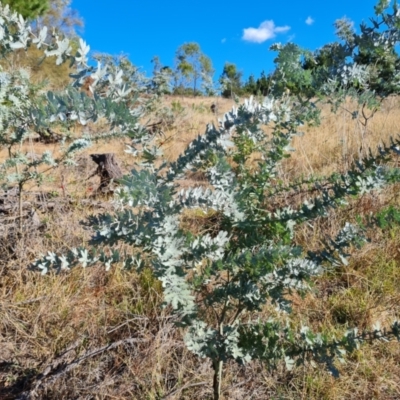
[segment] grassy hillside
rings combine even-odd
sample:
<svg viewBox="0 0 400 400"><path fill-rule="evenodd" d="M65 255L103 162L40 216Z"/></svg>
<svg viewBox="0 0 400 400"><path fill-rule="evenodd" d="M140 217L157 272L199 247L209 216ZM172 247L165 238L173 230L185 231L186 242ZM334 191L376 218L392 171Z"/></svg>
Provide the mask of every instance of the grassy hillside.
<svg viewBox="0 0 400 400"><path fill-rule="evenodd" d="M112 206L106 198L91 196L98 183L98 178L90 176L96 166L89 160L88 154L81 155L77 166L58 169L41 187L27 186L27 198L39 195L44 206L37 210L41 228L19 237L0 238L0 399L16 399L22 392L34 389L39 399L206 399L211 397L212 365L196 358L185 347L180 330L175 327L168 309L162 309L163 298L161 286L149 269L140 274L116 268L106 272L102 266L90 269L77 269L65 274L43 276L26 268L39 254L49 251L62 251L85 244L91 234L82 223L87 217ZM294 298L294 314L297 325L305 324L330 334L341 333L350 327L369 328L378 321L384 326L400 314L400 227L394 224L371 233L369 243L356 253L350 264L326 275L316 281L312 292L303 298ZM320 366L306 365L289 372L280 364L276 370L269 370L255 361L245 366L228 363L223 383L225 399L400 399L400 344L375 342L363 346L349 357L346 364L338 366L342 376L336 380ZM360 122L350 115L354 105L350 103L335 115L325 107L321 127L305 127L304 136L294 141L295 150L283 166L280 177L289 181L297 177L316 176L343 170L368 147L374 148L399 132L400 99L391 96L371 119L365 133ZM197 135L204 132L206 123L214 122L234 105L230 100L215 98L189 98L167 97L146 123L160 122L161 133L156 140L168 160L174 160ZM358 215L367 215L400 203L399 186L377 193L368 194L352 202L350 208L333 210L328 218L321 218L315 226L298 226L295 240L311 251L319 246L319 238L337 231L345 221L355 221ZM90 153L115 152L124 172L128 174L136 159L124 152L126 140L116 140L90 148ZM182 222L195 232L213 223L213 216L194 212L186 215ZM22 151L32 152L55 147L28 140L23 146ZM204 184L200 170L181 185ZM218 106L217 116L209 110L212 103ZM281 198L284 205L292 201L289 194ZM7 157L4 149L0 154L0 161ZM54 203L50 211L46 205Z"/></svg>

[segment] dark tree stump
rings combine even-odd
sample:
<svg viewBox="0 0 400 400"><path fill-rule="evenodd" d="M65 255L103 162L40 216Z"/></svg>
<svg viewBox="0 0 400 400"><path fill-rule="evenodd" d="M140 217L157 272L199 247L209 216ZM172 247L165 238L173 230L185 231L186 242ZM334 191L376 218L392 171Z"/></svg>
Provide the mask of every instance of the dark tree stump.
<svg viewBox="0 0 400 400"><path fill-rule="evenodd" d="M98 165L97 169L93 175L100 175L100 185L96 191L110 191L110 186L111 180L116 180L122 178L123 174L117 162L116 157L114 153L106 153L102 154L91 154L90 156L94 162Z"/></svg>
<svg viewBox="0 0 400 400"><path fill-rule="evenodd" d="M48 128L44 130L38 130L37 132L41 138L38 140L46 144L50 144L59 142L63 139L63 135L57 133L53 131L49 128Z"/></svg>

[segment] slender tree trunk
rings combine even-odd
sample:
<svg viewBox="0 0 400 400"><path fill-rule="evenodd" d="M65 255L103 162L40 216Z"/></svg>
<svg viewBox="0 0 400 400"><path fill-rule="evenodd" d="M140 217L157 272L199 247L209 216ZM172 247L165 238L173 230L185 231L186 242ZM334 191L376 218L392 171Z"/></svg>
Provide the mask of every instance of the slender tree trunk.
<svg viewBox="0 0 400 400"><path fill-rule="evenodd" d="M221 398L221 383L222 379L223 361L219 358L213 360L214 377L213 378L213 386L214 400L220 400ZM224 325L222 321L219 325L219 333L222 338L223 335L223 327Z"/></svg>
<svg viewBox="0 0 400 400"><path fill-rule="evenodd" d="M22 195L23 187L24 184L21 180L18 184L18 197L19 217L19 231L22 238L22 226L23 204L23 199ZM19 168L18 163L15 167L18 179L20 179L19 172ZM8 149L9 154L9 158L12 159L11 145Z"/></svg>
<svg viewBox="0 0 400 400"><path fill-rule="evenodd" d="M22 235L23 219L23 184L24 183L20 182L18 188L19 188L18 192L19 208L19 230L21 235Z"/></svg>
<svg viewBox="0 0 400 400"><path fill-rule="evenodd" d="M214 400L220 400L221 392L222 368L223 370L223 361L219 361L217 360L213 362L214 375L213 380L213 390Z"/></svg>

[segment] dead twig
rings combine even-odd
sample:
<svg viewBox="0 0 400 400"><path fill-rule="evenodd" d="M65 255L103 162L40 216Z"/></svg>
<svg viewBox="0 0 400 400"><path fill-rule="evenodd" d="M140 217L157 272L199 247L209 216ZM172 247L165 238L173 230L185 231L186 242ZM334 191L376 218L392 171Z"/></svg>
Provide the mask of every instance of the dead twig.
<svg viewBox="0 0 400 400"><path fill-rule="evenodd" d="M189 388L197 386L202 386L207 385L210 383L208 382L198 382L194 383L189 383L171 392L162 398L162 400L166 400L169 399L176 394L180 393L180 392Z"/></svg>

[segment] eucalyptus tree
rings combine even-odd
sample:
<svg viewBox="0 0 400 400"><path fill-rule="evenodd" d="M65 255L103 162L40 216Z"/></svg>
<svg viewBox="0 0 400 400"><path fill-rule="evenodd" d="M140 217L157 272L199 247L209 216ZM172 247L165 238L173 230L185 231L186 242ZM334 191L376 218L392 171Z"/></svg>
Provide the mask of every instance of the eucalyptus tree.
<svg viewBox="0 0 400 400"><path fill-rule="evenodd" d="M223 71L219 79L219 81L222 86L222 90L221 95L227 98L233 98L233 94L239 95L241 94L242 86L241 77L242 79L242 72L238 71L236 65L232 63L226 62L224 66Z"/></svg>
<svg viewBox="0 0 400 400"><path fill-rule="evenodd" d="M346 72L355 78L346 80L346 85L341 86L343 100L347 96L358 97L363 101L365 96L374 97L380 101L393 94L397 94L400 89L400 60L397 47L400 37L400 28L398 20L399 9L397 3L386 0L379 0L375 8L375 16L370 19L370 23L361 23L358 31L354 28L354 24L346 17L335 21L336 34L338 39L336 42L330 43L313 52L291 43L272 47L273 50L279 50L278 55L275 60L276 66L273 76L275 80L275 89L288 89L295 93L300 93L312 97L321 93L327 96L327 82ZM341 85L331 83L331 88L333 92Z"/></svg>
<svg viewBox="0 0 400 400"><path fill-rule="evenodd" d="M385 164L393 155L399 154L400 140L396 139L361 158L343 173L286 183L281 179L282 163L290 155L292 138L300 135L303 124L319 122L319 111L310 94L316 81L311 76L304 84L305 92L287 93L278 82L271 89L271 95L258 102L252 98L225 114L217 126L208 125L204 134L197 137L173 163L163 160L158 148L152 147L150 142L132 145L131 151L142 156L140 166L123 178L115 199L115 212L100 214L88 220L95 231L89 248L78 248L61 255L49 253L35 262L35 267L45 273L52 269L67 270L78 265L85 267L102 262L108 271L114 263L139 270L149 266L163 285L165 302L176 316L177 325L185 329L185 342L188 348L199 357L209 359L214 372L212 388L215 400L220 399L223 368L231 360L244 364L258 358L272 368L282 359L289 370L300 363L315 360L325 365L335 375L339 374L333 360L343 360L346 353L353 351L366 341L400 339L400 324L397 320L385 328L375 325L368 331L359 332L354 326L337 337L315 332L305 325L297 329L290 319L292 292L303 294L311 289L310 284L314 278L348 263L351 248L357 248L365 242L363 229L347 221L332 238L321 238L321 248L310 252L295 242L295 230L303 224L314 225L317 218L328 218L332 208L347 206L349 199L400 181L400 171ZM339 100L350 82L365 82L372 72L355 64L349 65L348 60L341 68L331 71L325 82L318 82L319 88ZM298 47L275 45L282 79L295 84L302 75L300 59L303 53ZM188 209L214 216L212 225L197 233L181 222ZM397 29L377 33L374 29L364 32L365 40L399 42ZM202 170L208 185L181 188L180 183L190 172ZM396 11L385 21L394 27L400 25L400 17ZM292 205L282 205L282 196L293 193ZM125 254L118 251L121 242L127 244ZM353 95L362 98L364 91L352 91ZM382 13L388 8L378 7L376 11Z"/></svg>
<svg viewBox="0 0 400 400"><path fill-rule="evenodd" d="M363 245L363 230L349 223L317 251L309 252L293 241L296 225L315 223L316 218L327 217L331 208L346 205L346 199L383 187L392 181L400 181L400 173L384 169L382 164L400 145L399 139L381 148L377 156L371 155L341 175L335 174L320 179L277 186L281 162L287 157L291 141L304 121L313 121L318 116L313 104L293 106L293 99L268 97L260 104L251 99L225 115L218 127L209 125L205 133L194 140L175 162L157 166L158 149L148 150L141 165L122 180L115 199L116 211L90 218L89 223L96 232L91 241L92 248L77 248L61 255L50 253L36 261L35 267L45 273L52 269L63 271L79 265L85 267L101 263L109 270L114 263L140 271L150 266L164 287L164 302L171 307L180 327L186 328L185 340L187 347L201 358L210 359L214 373L212 386L215 400L220 399L224 364L232 359L243 364L258 359L273 368L282 358L289 369L300 363L315 360L324 364L334 375L339 374L333 361L358 348L365 340L385 340L400 339L400 324L396 321L385 331L377 325L369 332L358 332L355 326L339 337L316 334L306 325L297 330L290 325L291 300L288 294L295 292L304 293L310 290L310 280L348 262L350 247ZM193 209L214 215L216 223L196 234L181 224L182 217ZM192 170L204 170L208 181L207 187L180 188L179 182ZM290 207L281 206L281 195L290 191L296 192L308 186L312 195L308 200ZM131 247L125 254L117 251L121 241ZM248 161L257 154L260 161L256 167ZM273 131L268 136L262 128L265 124ZM264 319L260 319L260 310L264 310Z"/></svg>
<svg viewBox="0 0 400 400"><path fill-rule="evenodd" d="M153 84L157 86L161 93L166 94L171 94L171 86L173 83L174 76L174 72L172 68L168 66L162 64L158 56L154 56L151 61L153 65L153 71L152 75L153 79ZM160 77L162 77L162 81L161 84L158 84Z"/></svg>
<svg viewBox="0 0 400 400"><path fill-rule="evenodd" d="M300 47L293 43L272 45L271 49L278 52L275 62L276 68L272 75L274 83L273 88L275 95L281 94L288 90L301 102L316 97L325 102L329 103L335 112L340 109L347 113L354 119L358 121L360 128L360 147L359 157L369 151L366 145L366 138L369 122L381 105L383 100L389 96L398 94L400 90L400 59L398 53L398 45L400 38L399 9L397 3L384 0L379 0L375 8L375 15L369 24L363 22L357 31L352 22L346 18L335 21L336 33L338 41L326 45L314 52ZM344 102L349 98L354 99L352 103ZM347 159L347 151L344 147L344 153Z"/></svg>
<svg viewBox="0 0 400 400"><path fill-rule="evenodd" d="M72 0L48 0L49 4L48 10L37 18L34 25L39 29L44 26L54 28L62 32L70 37L75 37L77 28L83 27L84 23L77 10L71 7Z"/></svg>
<svg viewBox="0 0 400 400"><path fill-rule="evenodd" d="M191 84L193 88L193 95L196 95L198 88L199 81L204 77L212 75L214 71L213 70L211 59L202 52L199 44L194 42L188 42L190 43L185 43L178 48L175 55L176 71L181 77L180 83L184 86L187 84Z"/></svg>

